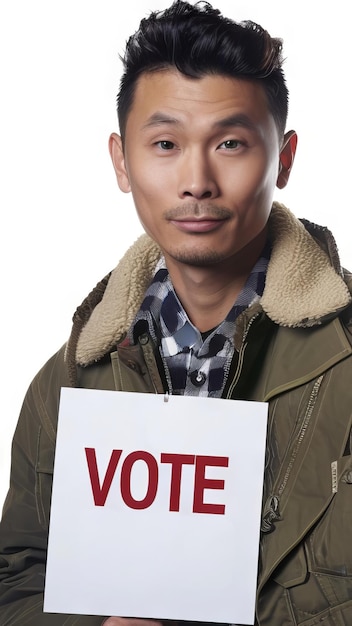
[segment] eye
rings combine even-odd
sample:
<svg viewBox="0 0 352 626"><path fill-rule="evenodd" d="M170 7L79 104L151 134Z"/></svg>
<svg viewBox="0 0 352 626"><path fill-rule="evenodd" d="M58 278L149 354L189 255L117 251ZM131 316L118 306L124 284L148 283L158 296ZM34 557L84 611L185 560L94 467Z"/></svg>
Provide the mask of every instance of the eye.
<svg viewBox="0 0 352 626"><path fill-rule="evenodd" d="M223 148L229 150L233 150L237 149L243 145L239 140L231 139L225 141L220 144L219 148Z"/></svg>
<svg viewBox="0 0 352 626"><path fill-rule="evenodd" d="M175 146L176 145L172 142L167 140L161 140L156 143L157 146L160 147L161 150L166 151L172 150Z"/></svg>

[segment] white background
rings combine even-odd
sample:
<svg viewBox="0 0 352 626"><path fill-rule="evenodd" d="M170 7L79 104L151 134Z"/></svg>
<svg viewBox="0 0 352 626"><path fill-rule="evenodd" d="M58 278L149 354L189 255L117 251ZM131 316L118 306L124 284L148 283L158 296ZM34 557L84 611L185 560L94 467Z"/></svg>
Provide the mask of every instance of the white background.
<svg viewBox="0 0 352 626"><path fill-rule="evenodd" d="M7 490L11 439L25 391L36 371L66 339L69 333L71 317L76 307L101 277L114 267L123 253L142 231L135 215L131 199L118 191L108 154L107 143L110 132L117 129L115 102L121 68L118 56L123 50L125 41L151 9L165 8L169 3L161 0L131 0L128 4L119 0L63 0L57 2L42 0L3 0L0 6L0 133L1 279L0 506ZM350 125L350 22L346 0L283 3L279 0L218 0L213 4L234 20L251 19L260 23L273 35L284 38L286 60L285 69L291 96L289 127L297 130L299 137L298 153L289 186L276 194L276 199L285 202L298 217L305 217L333 228L344 264L352 268L352 252L349 245L350 186L349 147L352 137Z"/></svg>

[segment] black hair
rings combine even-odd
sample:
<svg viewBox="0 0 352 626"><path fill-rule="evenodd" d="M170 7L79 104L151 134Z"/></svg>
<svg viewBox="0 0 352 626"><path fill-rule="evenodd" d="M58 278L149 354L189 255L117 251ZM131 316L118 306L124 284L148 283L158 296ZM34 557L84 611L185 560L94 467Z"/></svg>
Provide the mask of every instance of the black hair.
<svg viewBox="0 0 352 626"><path fill-rule="evenodd" d="M182 0L176 0L170 7L163 11L155 11L141 21L139 28L127 41L125 53L122 59L124 70L117 99L117 104L120 133L124 137L128 114L132 105L136 84L140 76L144 73L169 68L175 68L187 77L200 78L208 74L218 74L231 77L257 81L262 85L267 97L269 109L275 121L280 135L284 134L288 109L288 92L282 67L282 39L273 38L259 25L251 21L236 22L223 16L207 2L197 2L194 6Z"/></svg>

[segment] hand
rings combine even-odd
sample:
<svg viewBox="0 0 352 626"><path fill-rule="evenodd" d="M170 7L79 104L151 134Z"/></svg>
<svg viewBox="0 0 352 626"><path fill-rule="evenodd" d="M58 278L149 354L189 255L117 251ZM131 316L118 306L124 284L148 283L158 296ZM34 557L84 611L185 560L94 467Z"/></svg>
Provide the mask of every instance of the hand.
<svg viewBox="0 0 352 626"><path fill-rule="evenodd" d="M144 619L139 619L131 617L108 617L103 624L103 626L161 626L161 622L157 622L153 620L149 619L148 620Z"/></svg>

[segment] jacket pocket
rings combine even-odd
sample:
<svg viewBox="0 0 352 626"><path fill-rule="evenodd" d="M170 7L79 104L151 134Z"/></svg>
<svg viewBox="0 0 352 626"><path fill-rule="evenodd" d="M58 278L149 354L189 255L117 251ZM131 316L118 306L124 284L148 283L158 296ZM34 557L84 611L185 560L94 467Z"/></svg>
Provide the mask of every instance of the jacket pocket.
<svg viewBox="0 0 352 626"><path fill-rule="evenodd" d="M345 576L352 577L352 544L351 540L352 518L352 456L345 456L332 464L332 488L335 493L323 516L307 539L306 546L309 571L319 574L330 574L334 576Z"/></svg>
<svg viewBox="0 0 352 626"><path fill-rule="evenodd" d="M348 576L337 576L313 572L310 567L307 548L308 542L300 544L286 559L278 569L273 578L273 584L277 584L275 605L280 606L285 602L287 607L287 622L293 625L312 626L323 624L327 626L346 626L352 624L352 578ZM270 624L275 623L275 619Z"/></svg>
<svg viewBox="0 0 352 626"><path fill-rule="evenodd" d="M38 519L41 526L47 530L49 523L51 496L52 488L53 470L54 450L53 445L43 428L39 426L37 442L37 450L35 472L35 497Z"/></svg>
<svg viewBox="0 0 352 626"><path fill-rule="evenodd" d="M331 476L333 496L323 515L306 537L286 558L274 574L273 579L281 588L281 592L289 604L293 624L311 626L322 623L328 626L344 626L352 624L352 544L350 539L352 524L352 456L341 457L334 465L333 463Z"/></svg>
<svg viewBox="0 0 352 626"><path fill-rule="evenodd" d="M273 578L274 582L278 584L281 589L281 595L285 597L289 607L289 614L291 614L293 624L300 624L305 620L330 609L330 603L319 583L319 580L309 572L308 565L304 543L300 543L286 558L275 573Z"/></svg>

